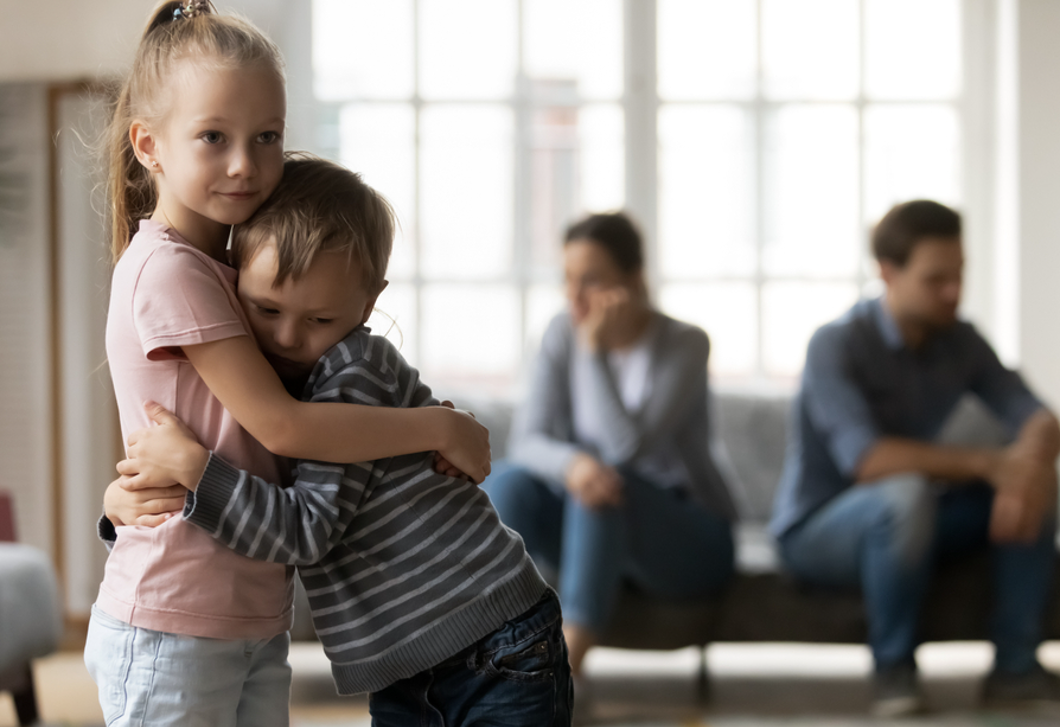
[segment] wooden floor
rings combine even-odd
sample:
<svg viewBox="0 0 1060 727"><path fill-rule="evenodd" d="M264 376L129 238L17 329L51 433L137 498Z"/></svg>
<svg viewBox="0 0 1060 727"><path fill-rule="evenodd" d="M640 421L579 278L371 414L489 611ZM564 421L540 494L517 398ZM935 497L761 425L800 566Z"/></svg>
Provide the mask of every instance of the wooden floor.
<svg viewBox="0 0 1060 727"><path fill-rule="evenodd" d="M664 653L599 650L591 653L587 668L594 688L594 725L653 727L750 727L780 725L851 727L883 724L865 717L870 694L869 681L870 658L864 647L814 647L799 645L717 645L707 651L711 675L711 701L702 705L697 699L698 653L694 650ZM1060 724L1060 714L988 714L975 708L979 682L990 665L991 649L987 644L930 645L921 649L918 656L932 713L902 725L937 725L947 727L1034 727ZM317 644L296 642L290 655L294 674L291 714L293 727L366 727L369 723L366 699L337 697L326 660ZM77 652L63 652L38 662L35 669L43 719L48 726L99 727L103 724L94 689ZM1059 642L1044 645L1040 657L1047 666L1060 672L1060 646ZM0 727L17 724L9 695L0 695Z"/></svg>

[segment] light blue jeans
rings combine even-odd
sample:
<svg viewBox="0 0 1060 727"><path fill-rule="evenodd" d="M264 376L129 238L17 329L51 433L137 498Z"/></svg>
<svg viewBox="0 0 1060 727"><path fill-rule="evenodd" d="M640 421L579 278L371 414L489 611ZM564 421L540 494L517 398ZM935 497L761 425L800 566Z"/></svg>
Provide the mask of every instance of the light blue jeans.
<svg viewBox="0 0 1060 727"><path fill-rule="evenodd" d="M287 727L289 723L289 703L291 672L287 657L290 639L286 632L269 640L218 640L173 634L134 627L110 616L93 605L85 649L85 663L99 690L99 697L107 726L192 727Z"/></svg>
<svg viewBox="0 0 1060 727"><path fill-rule="evenodd" d="M734 549L730 521L700 505L684 492L655 486L626 469L619 469L624 481L624 502L620 507L587 508L566 493L559 492L524 468L500 461L484 486L503 523L522 535L528 552L543 571L557 572L564 620L599 634L611 617L623 579L648 593L665 597L696 597L720 592L733 573Z"/></svg>
<svg viewBox="0 0 1060 727"><path fill-rule="evenodd" d="M802 581L825 586L862 588L869 625L869 638L877 670L914 662L921 608L935 564L981 548L990 547L995 597L989 631L996 647L995 668L1004 673L1023 673L1034 667L1053 573L1056 523L1052 520L1044 524L1037 542L1029 545L990 544L987 533L994 491L985 484L956 487L933 485L920 474L903 474L847 489L779 540L781 555L788 570Z"/></svg>

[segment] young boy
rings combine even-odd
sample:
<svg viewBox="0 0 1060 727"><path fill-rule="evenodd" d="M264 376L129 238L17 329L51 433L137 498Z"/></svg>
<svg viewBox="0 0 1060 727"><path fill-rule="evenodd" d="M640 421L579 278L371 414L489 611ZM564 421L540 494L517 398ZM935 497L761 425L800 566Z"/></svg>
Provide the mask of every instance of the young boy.
<svg viewBox="0 0 1060 727"><path fill-rule="evenodd" d="M418 725L425 709L435 710L435 724L569 725L571 685L558 601L536 571L519 537L501 524L486 495L472 483L435 472L430 453L348 465L298 460L292 487L283 488L237 470L201 447L181 422L159 406L149 407L158 426L132 434L120 479L108 490L107 513L131 523L128 513L144 506L137 493L176 481L189 490L182 515L243 556L297 565L309 596L315 627L328 655L340 694L369 693L373 725ZM238 294L260 347L290 389L306 400L408 407L439 403L388 340L372 335L364 325L382 288L394 231L391 207L355 174L327 161L304 157L287 161L282 183L266 204L234 233L232 253L239 271Z"/></svg>

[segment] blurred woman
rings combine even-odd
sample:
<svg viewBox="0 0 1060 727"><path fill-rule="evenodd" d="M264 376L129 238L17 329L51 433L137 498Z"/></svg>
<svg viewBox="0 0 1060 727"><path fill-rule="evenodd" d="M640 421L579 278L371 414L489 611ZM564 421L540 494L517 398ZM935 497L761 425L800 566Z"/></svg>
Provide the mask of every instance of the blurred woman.
<svg viewBox="0 0 1060 727"><path fill-rule="evenodd" d="M498 464L485 486L503 521L521 534L542 572L557 574L572 669L578 677L584 656L607 626L624 580L648 594L676 598L708 595L721 590L733 572L732 501L709 453L707 366L709 339L701 329L668 317L652 307L645 285L642 242L639 232L626 214L595 214L571 226L565 235L564 258L567 310L555 316L544 335L527 400L516 413L507 462Z"/></svg>

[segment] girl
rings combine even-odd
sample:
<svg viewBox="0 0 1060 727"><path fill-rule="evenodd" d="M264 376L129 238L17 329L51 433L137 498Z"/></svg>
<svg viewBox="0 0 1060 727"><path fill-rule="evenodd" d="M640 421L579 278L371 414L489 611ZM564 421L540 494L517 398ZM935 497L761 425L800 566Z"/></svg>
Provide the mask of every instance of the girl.
<svg viewBox="0 0 1060 727"><path fill-rule="evenodd" d="M246 220L276 187L282 174L285 97L282 62L276 47L247 21L216 15L206 0L160 4L144 34L130 75L119 96L109 135L110 198L115 264L107 329L107 350L124 435L149 423L141 404L153 399L181 415L204 445L259 476L274 477L279 473L271 453L336 461L359 461L434 449L477 482L488 473L488 433L469 416L445 408L391 409L300 402L290 396L249 335L234 289L235 272L223 262L230 225ZM112 550L90 624L85 656L109 725L286 725L290 673L286 660L291 598L290 569L239 557L198 529L175 517L156 529L122 527Z"/></svg>

